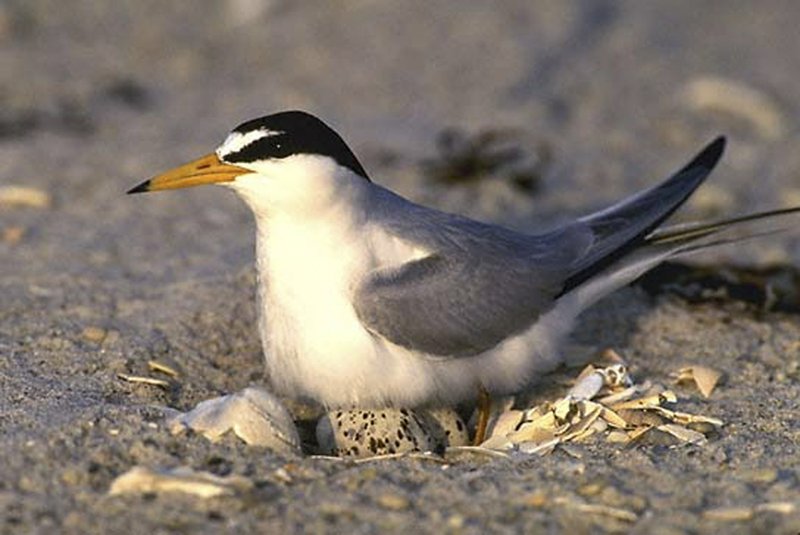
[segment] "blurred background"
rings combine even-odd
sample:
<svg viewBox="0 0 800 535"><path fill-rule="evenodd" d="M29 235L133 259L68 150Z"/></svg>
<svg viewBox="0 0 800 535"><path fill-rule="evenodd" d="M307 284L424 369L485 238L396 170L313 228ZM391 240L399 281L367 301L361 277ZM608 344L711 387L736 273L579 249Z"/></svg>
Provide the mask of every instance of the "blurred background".
<svg viewBox="0 0 800 535"><path fill-rule="evenodd" d="M283 0L170 1L4 0L0 8L0 185L28 186L44 196L27 209L18 202L0 202L2 272L45 276L55 269L113 279L167 281L191 274L214 275L246 266L253 256L249 214L228 192L213 188L128 198L123 191L158 172L213 150L231 128L250 118L294 107L315 113L335 127L357 152L374 180L424 203L531 231L608 204L668 175L717 134L728 134L731 143L722 165L679 217L691 219L800 203L798 120L800 114L800 42L797 38L800 4L792 1L739 2L531 1L486 2L374 1L291 2ZM734 251L737 262L783 262L798 255L797 241L788 237ZM730 249L714 258L730 261Z"/></svg>
<svg viewBox="0 0 800 535"><path fill-rule="evenodd" d="M252 224L250 212L227 189L205 188L132 196L124 192L159 172L212 151L239 122L281 110L300 107L321 117L342 133L376 182L429 205L534 232L607 205L665 178L720 133L730 138L725 159L674 220L713 218L755 210L800 205L800 2L792 0L553 1L199 0L0 0L0 452L0 521L9 532L143 533L215 530L217 526L270 526L273 531L358 532L358 523L442 526L438 531L469 530L494 518L484 531L526 530L593 532L598 515L556 505L563 495L640 513L637 525L607 517L608 532L719 533L733 528L752 533L798 532L797 376L800 363L797 315L761 314L775 302L772 282L782 278L798 310L800 234L797 230L704 254L713 285L672 284L699 293L700 306L667 297L652 299L639 290L619 292L587 313L576 330L577 342L618 349L638 376L665 381L682 362L701 363L723 371L730 380L707 401L694 397L689 409L731 423L709 447L624 449L612 444L517 463L395 464L326 464L310 459L291 463L229 440L212 445L200 436L172 438L163 428L164 406L185 410L203 400L263 382L264 368L255 315ZM253 500L105 499L112 478L135 466L189 466L257 478ZM770 513L711 521L700 513L710 507L760 503L769 498L795 514ZM771 280L737 287L727 263L748 266L780 265ZM149 361L167 362L181 372L164 387L128 382L124 377L153 375ZM387 490L409 496L406 512L377 508L374 498Z"/></svg>

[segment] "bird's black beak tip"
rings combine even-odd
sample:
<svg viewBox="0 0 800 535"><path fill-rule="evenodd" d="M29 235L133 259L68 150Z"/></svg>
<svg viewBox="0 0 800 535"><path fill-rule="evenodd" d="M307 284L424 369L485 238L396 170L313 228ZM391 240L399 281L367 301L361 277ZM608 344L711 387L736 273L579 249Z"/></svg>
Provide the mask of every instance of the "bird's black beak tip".
<svg viewBox="0 0 800 535"><path fill-rule="evenodd" d="M148 180L125 192L128 194L132 194L146 192L150 190L150 180Z"/></svg>

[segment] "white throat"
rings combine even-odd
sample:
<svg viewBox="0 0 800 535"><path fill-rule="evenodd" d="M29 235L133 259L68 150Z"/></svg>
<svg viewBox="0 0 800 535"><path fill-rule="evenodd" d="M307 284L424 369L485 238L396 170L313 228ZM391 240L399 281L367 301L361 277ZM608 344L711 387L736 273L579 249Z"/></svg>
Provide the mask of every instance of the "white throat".
<svg viewBox="0 0 800 535"><path fill-rule="evenodd" d="M327 159L298 157L258 174L244 175L237 180L233 188L253 210L257 225L256 257L259 282L259 325L270 380L277 391L292 395L302 394L304 390L313 391L308 382L332 382L345 370L318 364L351 349L355 352L368 336L360 327L350 302L351 286L372 264L370 248L362 238L367 222L363 202L370 184Z"/></svg>

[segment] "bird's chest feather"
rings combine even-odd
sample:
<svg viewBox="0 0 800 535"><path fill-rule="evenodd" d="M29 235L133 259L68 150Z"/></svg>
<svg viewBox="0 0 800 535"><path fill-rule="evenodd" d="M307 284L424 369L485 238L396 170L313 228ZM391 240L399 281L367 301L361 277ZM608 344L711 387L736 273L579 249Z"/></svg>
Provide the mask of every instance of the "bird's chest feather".
<svg viewBox="0 0 800 535"><path fill-rule="evenodd" d="M355 315L350 299L353 284L369 266L369 252L358 235L346 226L339 226L334 230L324 224L302 223L272 224L259 239L258 265L261 284L260 291L264 316L262 320L263 336L273 351L288 354L319 352L331 347L346 344L357 326L354 322Z"/></svg>
<svg viewBox="0 0 800 535"><path fill-rule="evenodd" d="M361 324L353 308L352 299L356 286L376 268L399 264L420 256L419 249L369 224L351 225L340 222L325 224L295 222L259 229L257 258L260 281L261 318L260 322L268 369L274 382L290 385L318 380L322 377L347 377L370 361L377 361L380 344Z"/></svg>

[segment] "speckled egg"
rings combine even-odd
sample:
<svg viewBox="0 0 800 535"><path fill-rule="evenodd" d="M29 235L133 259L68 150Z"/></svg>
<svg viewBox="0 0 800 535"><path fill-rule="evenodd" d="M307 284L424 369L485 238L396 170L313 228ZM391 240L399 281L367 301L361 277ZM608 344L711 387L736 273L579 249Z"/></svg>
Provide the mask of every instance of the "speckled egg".
<svg viewBox="0 0 800 535"><path fill-rule="evenodd" d="M466 426L456 412L450 409L423 410L397 409L362 410L355 409L332 411L323 416L318 422L316 431L318 443L323 453L348 457L362 457L418 451L428 451L441 452L448 446L468 444L468 435Z"/></svg>

